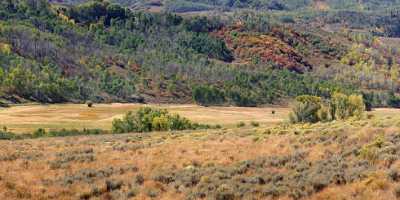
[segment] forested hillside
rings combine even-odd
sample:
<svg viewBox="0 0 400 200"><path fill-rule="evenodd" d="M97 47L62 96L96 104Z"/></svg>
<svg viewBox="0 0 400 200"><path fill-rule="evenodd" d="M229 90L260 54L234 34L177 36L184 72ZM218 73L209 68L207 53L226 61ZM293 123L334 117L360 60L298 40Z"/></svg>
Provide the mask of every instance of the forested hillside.
<svg viewBox="0 0 400 200"><path fill-rule="evenodd" d="M224 10L241 9L245 8L249 9L264 10L289 11L310 9L308 10L349 10L368 11L387 10L388 8L392 9L399 6L400 0L362 0L364 1L356 0L211 0L137 0L111 0L111 2L133 7L138 7L139 5L146 6L164 6L168 9L181 12L193 11L216 10ZM90 0L49 0L53 2L65 4L77 4L88 1Z"/></svg>
<svg viewBox="0 0 400 200"><path fill-rule="evenodd" d="M364 93L365 98L375 106L396 105L399 101L396 95L398 88L398 67L399 51L393 43L398 39L380 36L396 36L398 31L395 22L398 16L395 11L385 15L367 11L373 8L386 8L390 5L397 5L395 1L385 1L379 4L370 0L356 6L353 1L291 1L241 2L243 6L235 2L204 1L186 2L178 5L201 4L213 7L248 8L252 10L215 14L205 17L198 15L182 15L171 12L150 12L142 10L130 9L135 1L120 1L121 5L106 1L71 1L19 0L15 1L7 0L0 3L0 89L3 102L23 102L28 101L51 102L81 102L90 100L97 102L166 102L173 103L196 102L203 105L216 104L227 104L245 106L280 103L285 99L304 94L309 94L328 97L335 91ZM261 12L259 5L271 5L276 7L264 9L285 10L277 12ZM313 13L316 4L326 5L335 12L324 9ZM351 5L352 11L340 11L340 5ZM167 4L154 2L144 2L160 6ZM349 19L347 14L356 16Z"/></svg>

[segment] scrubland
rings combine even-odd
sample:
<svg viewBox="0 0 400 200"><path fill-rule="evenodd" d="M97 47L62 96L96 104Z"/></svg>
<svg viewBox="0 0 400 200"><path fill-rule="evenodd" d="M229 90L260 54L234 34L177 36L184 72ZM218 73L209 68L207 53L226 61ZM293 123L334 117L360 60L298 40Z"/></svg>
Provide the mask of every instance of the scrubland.
<svg viewBox="0 0 400 200"><path fill-rule="evenodd" d="M400 116L398 110L388 109L380 109L367 113L364 119L311 124L287 124L283 117L279 123L269 123L261 121L259 127L253 118L246 116L237 121L215 112L206 120L224 125L222 129L106 135L0 141L0 199L225 199L355 199L363 200L392 199L400 198L400 134ZM227 116L236 108L226 108ZM272 113L260 109L260 114L264 112L264 117ZM192 114L193 120L203 118ZM241 125L234 126L238 121L244 121ZM175 111L188 109L182 106ZM214 108L198 108L197 109L211 110Z"/></svg>

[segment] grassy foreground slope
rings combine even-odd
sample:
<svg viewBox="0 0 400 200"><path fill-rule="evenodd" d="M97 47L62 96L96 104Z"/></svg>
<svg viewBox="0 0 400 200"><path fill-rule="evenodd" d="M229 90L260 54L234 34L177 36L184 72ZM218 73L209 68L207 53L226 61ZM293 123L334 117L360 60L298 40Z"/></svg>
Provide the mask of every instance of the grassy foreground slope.
<svg viewBox="0 0 400 200"><path fill-rule="evenodd" d="M400 140L398 133L400 129L398 111L382 110L368 116L369 119L357 121L341 121L308 125L281 125L270 127L253 127L249 125L244 127L218 130L174 132L161 133L91 136L41 139L16 141L0 141L0 198L5 199L197 199L201 198L220 199L353 199L359 200L394 199L400 196L399 155Z"/></svg>

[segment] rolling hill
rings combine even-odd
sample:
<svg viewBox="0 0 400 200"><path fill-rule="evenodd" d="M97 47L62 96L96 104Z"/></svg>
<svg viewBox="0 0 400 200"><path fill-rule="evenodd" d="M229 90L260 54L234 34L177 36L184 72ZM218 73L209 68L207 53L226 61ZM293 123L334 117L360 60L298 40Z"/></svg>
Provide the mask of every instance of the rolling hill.
<svg viewBox="0 0 400 200"><path fill-rule="evenodd" d="M332 91L355 92L362 93L376 106L387 106L389 98L395 98L398 91L398 47L385 45L388 37L395 37L397 33L395 1L384 1L379 4L373 1L364 1L360 4L350 1L267 1L258 5L274 5L274 9L257 6L257 1L237 3L197 1L193 3L207 5L213 9L229 7L228 12L212 14L208 17L193 13L189 15L169 12L153 12L133 9L138 2L126 1L116 4L105 1L43 1L20 0L16 1L5 1L0 4L0 37L1 95L4 103L36 101L43 102L80 102L89 100L97 102L166 102L173 103L196 102L200 104L251 106L281 103L286 99L303 94L311 94L328 97ZM393 11L384 14L380 10L389 8ZM346 5L348 9L344 10L338 5ZM264 8L272 12L263 12ZM148 2L153 5L158 3Z"/></svg>
<svg viewBox="0 0 400 200"><path fill-rule="evenodd" d="M400 3L398 0L362 0L364 1L356 0L246 0L242 1L238 0L216 0L212 1L208 0L111 0L111 2L134 8L140 5L145 6L159 6L164 7L167 9L174 9L181 12L190 11L215 10L215 9L219 10L242 9L271 10L280 11L288 11L303 10L307 9L320 11L335 10L347 10L370 11L374 11L392 9L398 7ZM50 2L69 4L81 4L90 0L50 0Z"/></svg>

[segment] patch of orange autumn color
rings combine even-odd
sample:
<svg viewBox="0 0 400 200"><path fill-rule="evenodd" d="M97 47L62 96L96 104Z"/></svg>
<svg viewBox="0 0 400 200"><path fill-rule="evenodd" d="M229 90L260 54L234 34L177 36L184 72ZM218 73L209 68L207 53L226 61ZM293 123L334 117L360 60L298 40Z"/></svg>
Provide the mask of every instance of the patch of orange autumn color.
<svg viewBox="0 0 400 200"><path fill-rule="evenodd" d="M274 63L278 68L287 69L298 72L303 72L311 68L310 64L305 60L303 55L302 55L293 47L284 40L284 35L279 29L272 29L270 34L257 34L245 32L241 24L239 24L233 27L226 27L213 34L216 36L224 39L227 45L233 52L237 63L249 63L257 59L263 63ZM290 31L290 34L299 37L296 33Z"/></svg>

